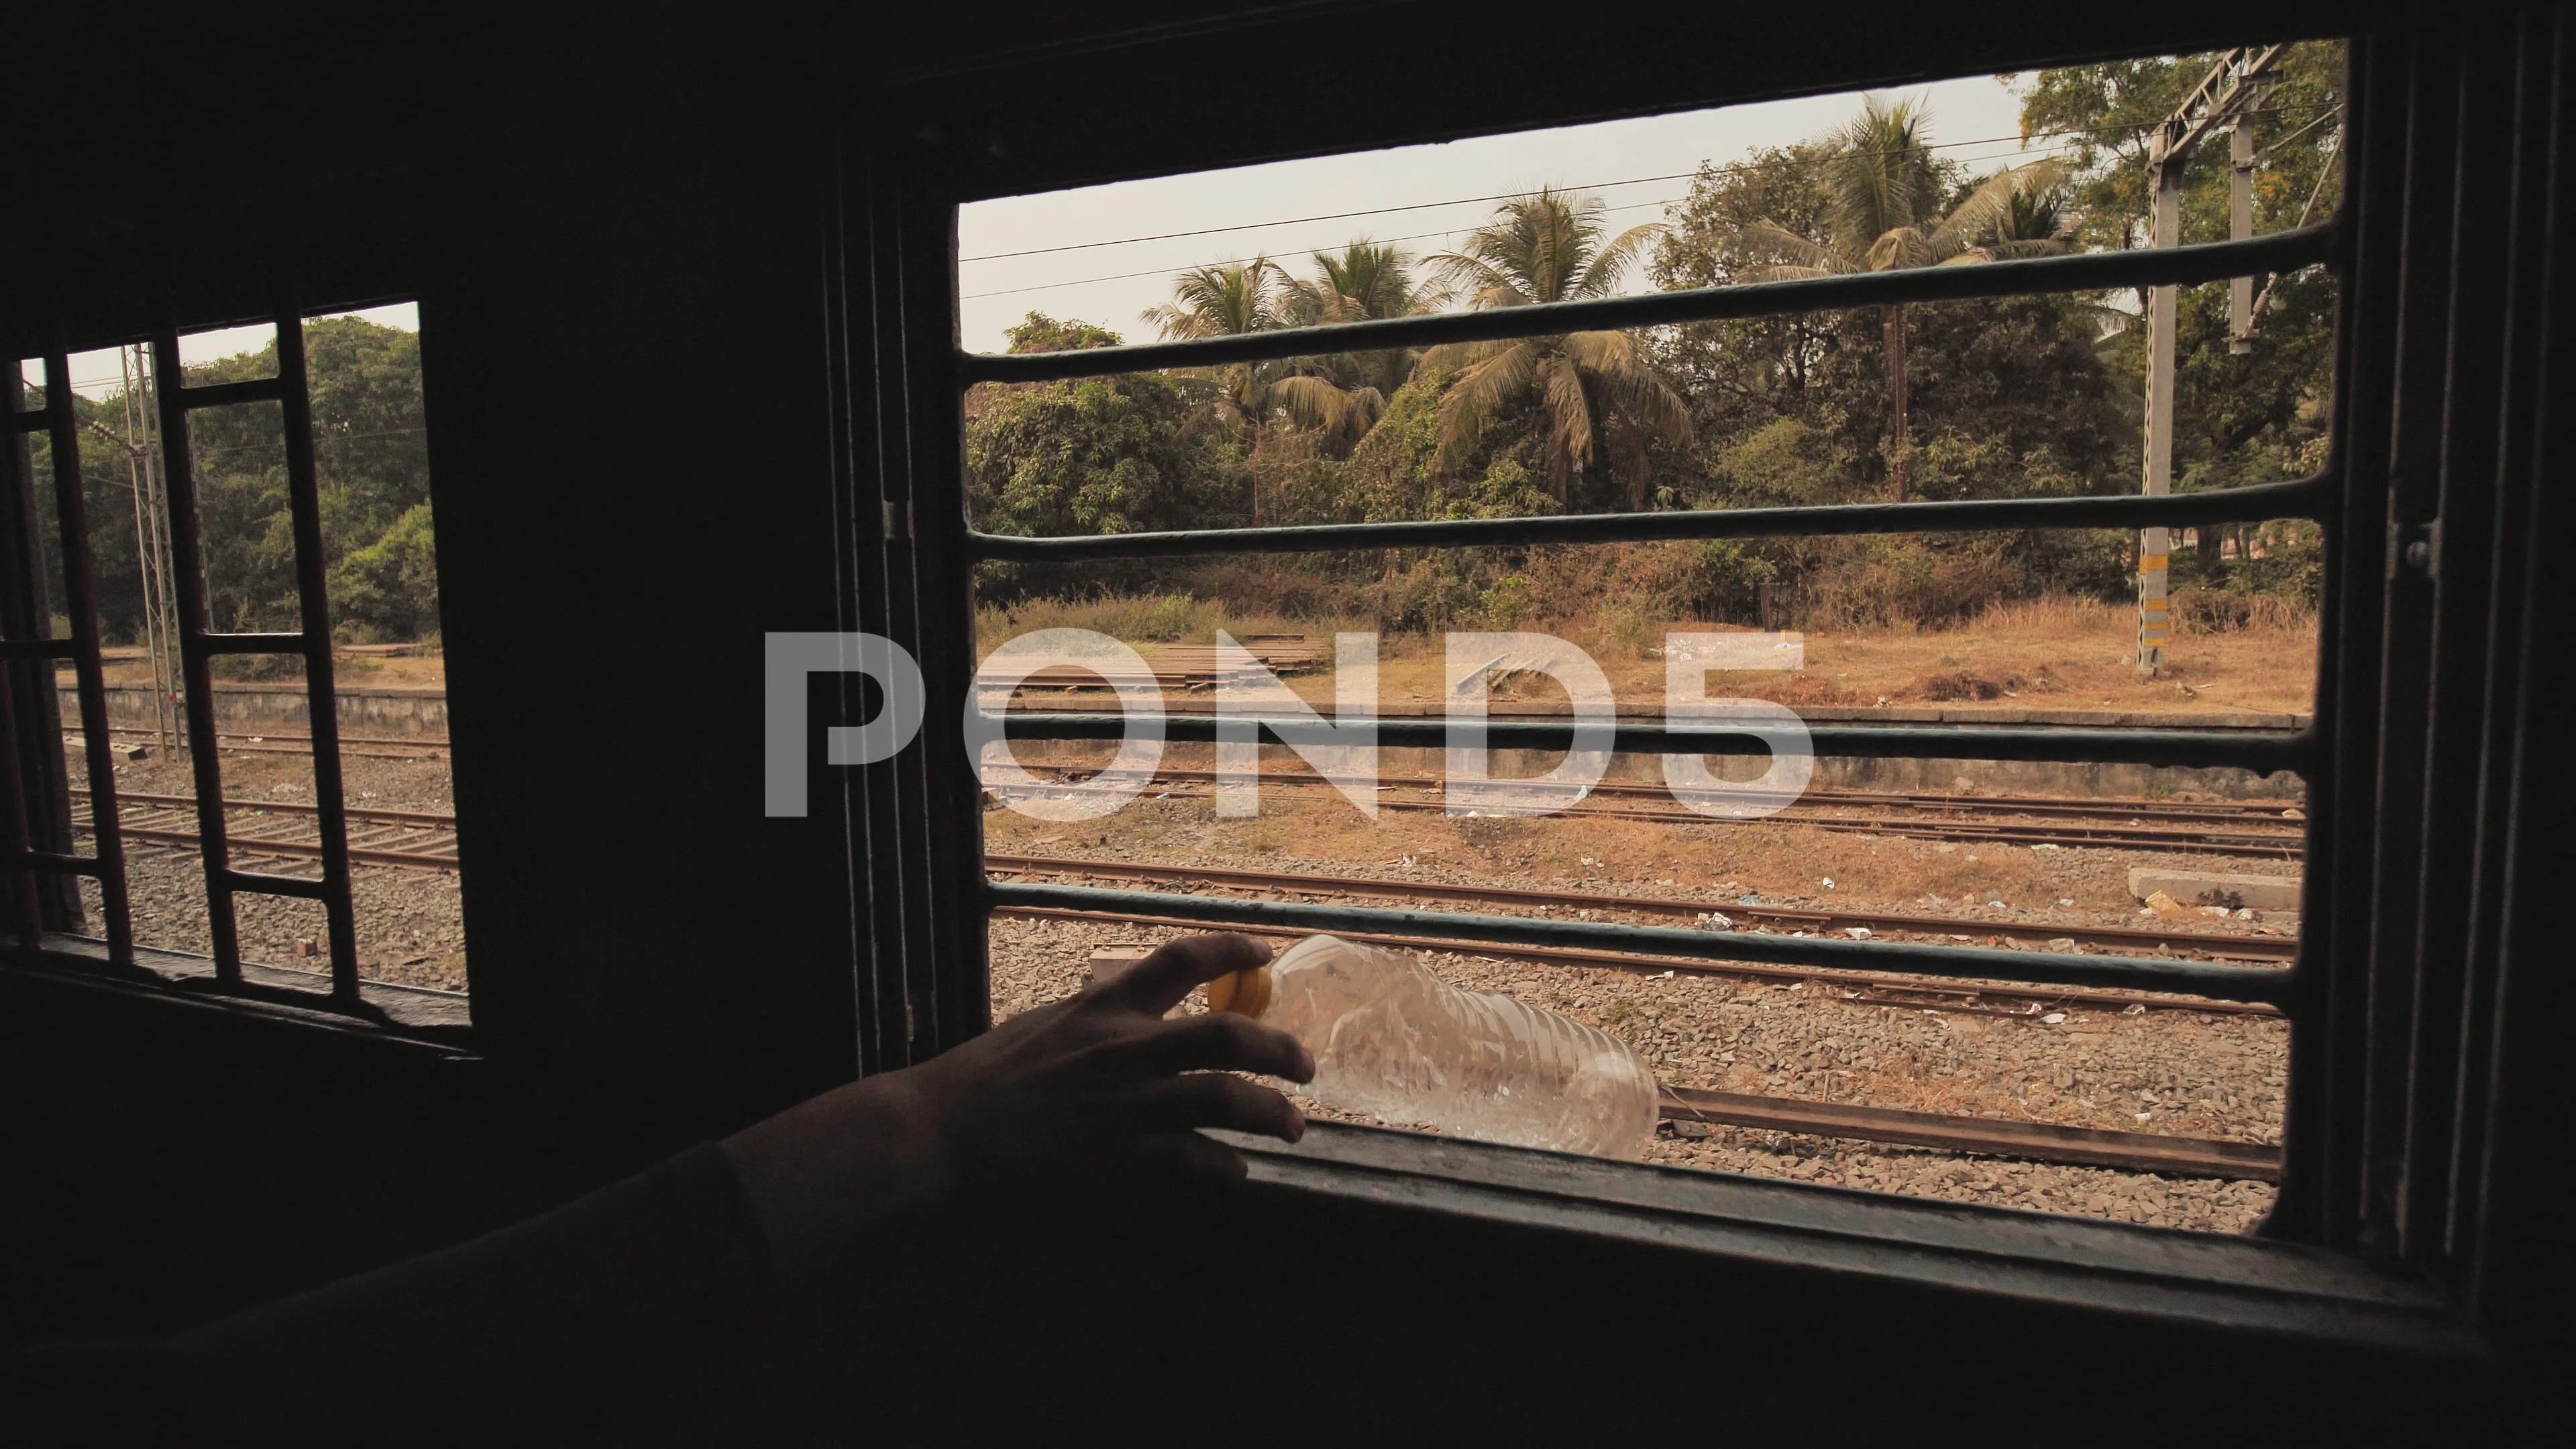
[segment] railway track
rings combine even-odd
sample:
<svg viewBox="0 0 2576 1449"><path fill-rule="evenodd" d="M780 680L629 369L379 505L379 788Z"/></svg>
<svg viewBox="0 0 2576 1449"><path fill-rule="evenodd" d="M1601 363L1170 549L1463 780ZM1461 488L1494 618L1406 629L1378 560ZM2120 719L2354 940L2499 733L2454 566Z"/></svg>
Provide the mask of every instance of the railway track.
<svg viewBox="0 0 2576 1449"><path fill-rule="evenodd" d="M367 737L340 735L341 754L345 757L397 760L441 759L450 751L446 738ZM218 732L219 749L252 753L310 754L310 734ZM161 736L157 730L136 727L110 726L111 738L157 741ZM66 734L66 748L76 752L81 748L78 734Z"/></svg>
<svg viewBox="0 0 2576 1449"><path fill-rule="evenodd" d="M2138 801L2078 796L1979 796L1942 792L1863 791L1830 787L1810 787L1801 800L1833 805L1902 807L1948 811L2007 811L2015 814L2068 815L2148 821L2187 822L2223 820L2304 824L2303 806L2298 800ZM1661 783L1611 780L1588 787L1590 795L1668 798L1668 788ZM1261 770L1261 783L1306 784L1329 783L1323 775L1308 769ZM1153 772L1153 782L1214 781L1215 770L1165 766ZM1439 789L1446 783L1443 776L1378 776L1380 784L1393 788ZM1027 768L1078 772L1081 767L1036 763Z"/></svg>
<svg viewBox="0 0 2576 1449"><path fill-rule="evenodd" d="M2278 1180L2280 1150L2252 1144L1941 1115L1800 1099L1666 1087L1658 1110L1665 1119L2172 1175ZM2278 1015L2272 1006L2088 989L1929 981L1915 976L1672 959L1560 948L1458 943L1431 938L1364 936L1391 946L1651 974L1674 972L1795 981L1843 988L1840 999L1859 1004L2031 1017L2050 1006ZM1245 885L1306 894L1385 895L1696 915L1695 904L1638 898L1217 870L1193 870L1019 856L988 856L988 868L1006 872L1076 874L1101 878ZM357 863L447 871L459 869L454 817L449 813L349 807L350 856ZM319 862L318 807L294 802L228 800L227 839L236 857L281 859L294 866ZM191 852L199 841L193 796L120 794L120 832L131 842ZM1729 913L1770 924L1880 921L1900 930L1972 924L1945 919L1736 906ZM1189 925L1184 904L1173 917L1008 907L1001 914L1023 917ZM2199 933L2097 930L2074 936L2185 940L2206 951L2218 939ZM2295 945L2224 938L2248 959L2287 960Z"/></svg>
<svg viewBox="0 0 2576 1449"><path fill-rule="evenodd" d="M1763 818L1841 833L1890 835L1953 842L2064 846L2097 846L2297 859L2304 855L2299 807L2280 802L2220 802L2174 806L2054 797L1982 797L1913 793L1808 790L1797 805ZM1664 786L1605 782L1579 794L1570 791L1561 816L1638 820L1675 824L1708 824L1722 819L1682 809L1633 808L1592 803L1604 799L1671 799ZM1380 777L1379 808L1413 812L1447 812L1446 799L1404 799L1386 791L1440 792L1445 783L1440 777ZM1167 793L1193 798L1206 795L1216 776L1213 769L1159 769L1145 787L1178 786ZM1262 772L1261 784L1311 788L1332 783L1309 771ZM1031 766L1064 776L1084 773L1073 767ZM2041 817L2004 822L1973 817L2001 815ZM1024 788L995 791L1004 797L1030 793ZM1900 813L1848 814L1856 809Z"/></svg>
<svg viewBox="0 0 2576 1449"><path fill-rule="evenodd" d="M997 874L1069 876L1160 885L1202 885L1309 897L1354 896L1697 919L1714 910L1740 924L1768 930L1822 933L1860 927L1947 939L2086 946L2128 951L2190 953L2220 959L2287 965L2297 956L2295 938L2166 929L2016 923L1856 909L1822 910L1777 906L1703 903L1651 897L1079 859L988 852L986 867ZM459 867L453 814L352 806L346 810L354 862L451 871ZM229 842L238 854L295 859L319 858L318 807L298 802L229 800ZM119 793L120 832L138 842L185 849L197 845L196 799L192 796ZM2063 990L2050 990L2046 999L2073 999ZM1817 974L1803 969L1789 973L1800 980Z"/></svg>
<svg viewBox="0 0 2576 1449"><path fill-rule="evenodd" d="M1663 1088L1658 1112L1664 1120L1750 1128L2180 1176L2279 1181L2283 1155L2278 1147L2233 1141L2066 1127L2053 1124L1955 1116L1792 1098L1669 1087Z"/></svg>
<svg viewBox="0 0 2576 1449"><path fill-rule="evenodd" d="M1485 904L1696 919L1715 911L1740 924L1820 934L1857 927L1913 933L1941 939L2041 944L2060 942L2130 951L2197 953L2219 959L2287 965L2296 959L2296 938L2162 929L2015 923L1852 909L1829 911L1434 882L1375 879L988 853L985 866L995 873L1084 877L1159 885L1204 885L1305 897L1346 896Z"/></svg>
<svg viewBox="0 0 2576 1449"><path fill-rule="evenodd" d="M1843 990L1839 1000L1860 1004L2033 1018L2054 1007L2075 1007L2109 1011L2178 1010L2215 1015L2280 1016L2274 1005L2078 987L1989 982L1949 982L1926 977L1819 967L1792 967L1545 946L1518 945L1396 935L1346 933L1346 938L1395 948L1651 975L1699 975L1790 983L1816 983ZM1176 901L1173 915L1028 906L1001 906L994 914L1023 919L1066 920L1128 925L1190 927L1209 924L1189 915L1186 901ZM1227 930L1279 940L1294 940L1306 934L1298 930L1229 924Z"/></svg>
<svg viewBox="0 0 2576 1449"><path fill-rule="evenodd" d="M356 863L449 871L460 868L453 814L350 807L345 812L349 829L350 859ZM316 862L321 858L317 805L233 798L227 801L227 844L233 856ZM118 829L125 840L193 852L200 842L195 797L118 792ZM75 786L73 797L88 800L90 791Z"/></svg>

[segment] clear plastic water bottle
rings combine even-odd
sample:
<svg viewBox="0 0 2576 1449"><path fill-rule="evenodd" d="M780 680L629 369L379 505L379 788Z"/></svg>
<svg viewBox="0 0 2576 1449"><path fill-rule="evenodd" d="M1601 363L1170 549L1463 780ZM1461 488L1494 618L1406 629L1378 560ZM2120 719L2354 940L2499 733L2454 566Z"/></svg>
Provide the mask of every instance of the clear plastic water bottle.
<svg viewBox="0 0 2576 1449"><path fill-rule="evenodd" d="M1317 934L1297 943L1265 967L1220 979L1209 986L1210 1007L1251 1016L1300 1038L1316 1060L1316 1077L1300 1091L1323 1105L1393 1123L1420 1124L1481 1141L1609 1156L1636 1157L1655 1134L1658 1090L1651 1072L1633 1050L1609 1034L1505 996L1464 990L1440 981L1424 963L1406 954Z"/></svg>

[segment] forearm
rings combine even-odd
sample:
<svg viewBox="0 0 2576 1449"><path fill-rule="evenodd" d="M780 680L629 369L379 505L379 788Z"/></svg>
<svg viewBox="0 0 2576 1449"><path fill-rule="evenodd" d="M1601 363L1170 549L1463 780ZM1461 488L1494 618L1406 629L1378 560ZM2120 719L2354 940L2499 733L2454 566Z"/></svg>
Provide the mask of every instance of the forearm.
<svg viewBox="0 0 2576 1449"><path fill-rule="evenodd" d="M493 1399L534 1388L579 1396L719 1372L762 1327L773 1307L774 1281L767 1248L727 1159L710 1144L545 1214L449 1249L404 1261L219 1321L171 1341L181 1372L201 1384L277 1386L282 1371L296 1386L351 1403L386 1404L435 1384L442 1399L460 1391Z"/></svg>

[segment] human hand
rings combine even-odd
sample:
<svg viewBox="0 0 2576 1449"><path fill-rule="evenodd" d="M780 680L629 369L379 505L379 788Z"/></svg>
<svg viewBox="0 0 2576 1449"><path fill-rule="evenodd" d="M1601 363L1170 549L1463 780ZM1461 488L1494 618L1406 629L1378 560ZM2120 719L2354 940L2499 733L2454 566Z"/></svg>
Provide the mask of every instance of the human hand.
<svg viewBox="0 0 2576 1449"><path fill-rule="evenodd" d="M1305 1119L1280 1093L1228 1074L1241 1070L1307 1082L1314 1072L1312 1057L1292 1036L1230 1012L1163 1020L1194 986L1263 964L1271 948L1252 937L1227 934L1177 938L1120 975L1066 999L1022 1014L924 1064L837 1088L730 1137L722 1144L765 1231L781 1281L800 1282L830 1272L871 1222L1017 1182L1062 1180L1154 1163L1197 1177L1239 1178L1245 1166L1236 1150L1194 1130L1211 1126L1298 1140Z"/></svg>

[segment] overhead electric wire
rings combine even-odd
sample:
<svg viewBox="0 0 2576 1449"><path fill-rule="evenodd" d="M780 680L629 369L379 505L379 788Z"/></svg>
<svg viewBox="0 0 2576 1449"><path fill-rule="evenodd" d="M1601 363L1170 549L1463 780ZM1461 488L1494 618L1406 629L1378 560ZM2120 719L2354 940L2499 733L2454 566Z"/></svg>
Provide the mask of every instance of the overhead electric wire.
<svg viewBox="0 0 2576 1449"><path fill-rule="evenodd" d="M1164 276L1191 269L1166 265L1130 273L960 295L961 301L1157 276ZM1449 236L1473 229L1472 223L1440 231L1404 235L1382 239L1388 244ZM1666 206L1685 198L1668 198L1605 209L1605 215L1624 211ZM1238 257L1197 264L1201 266L1224 266L1242 264L1252 259Z"/></svg>
<svg viewBox="0 0 2576 1449"><path fill-rule="evenodd" d="M993 297L1166 275L1188 270L1188 266L1167 265L1128 273L1001 289L961 295L959 301L975 300ZM1474 229L1474 223L1464 223L1458 226L1442 230L1377 239L1387 244L1449 236ZM1605 208L1604 215L1634 210L1675 205L1688 200L1687 195ZM1238 265L1251 260L1242 256L1195 264L1201 266L1217 266ZM2064 147L2055 147L2029 153L2035 160L2069 149ZM1509 199L1526 193L1508 193L1500 199ZM1463 202L1433 203L1428 205L1469 204ZM1970 160L1989 160L1995 157L1978 157ZM1254 228L1227 228L1219 230L1245 230ZM1158 240L1163 238L1142 238L1141 240ZM1591 188L1565 188L1569 190L1579 190ZM1675 177L1655 179L1685 179Z"/></svg>
<svg viewBox="0 0 2576 1449"><path fill-rule="evenodd" d="M1416 210L1508 200L1528 193L1523 191L1374 208L1253 223L1111 239L960 257L960 264L1227 233ZM2042 130L2020 135L1926 144L1922 149L1935 151L2015 141L2026 149L2033 138L2151 131L2152 126L2102 126ZM1689 172L1586 183L1559 188L1568 191L1584 191L1673 180L1694 180L1701 172ZM1827 158L1791 158L1731 163L1716 170L1739 173L1790 166L1821 165ZM2248 110L2247 115L2284 114L2313 107L2283 107ZM2058 145L2031 152L2034 156L2073 149L2072 145ZM1998 159L1978 156L1970 161ZM2329 114L2339 105L2322 108Z"/></svg>

